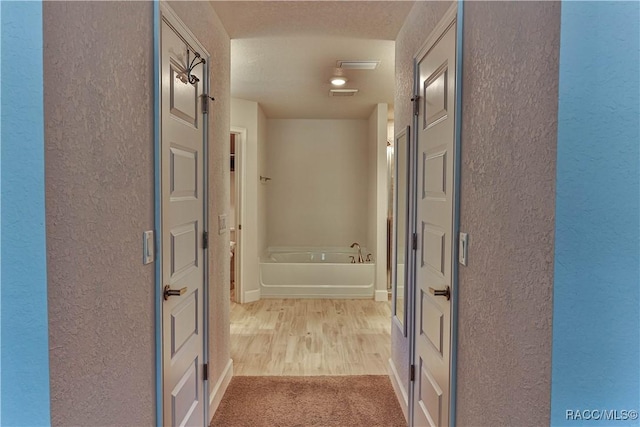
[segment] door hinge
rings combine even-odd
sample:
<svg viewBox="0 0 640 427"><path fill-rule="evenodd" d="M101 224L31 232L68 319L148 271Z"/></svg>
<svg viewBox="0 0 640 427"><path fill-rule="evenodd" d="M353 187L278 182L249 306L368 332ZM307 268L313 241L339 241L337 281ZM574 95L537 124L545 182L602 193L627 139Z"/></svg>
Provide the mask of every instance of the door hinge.
<svg viewBox="0 0 640 427"><path fill-rule="evenodd" d="M412 238L412 248L413 250L417 250L417 233L413 233Z"/></svg>
<svg viewBox="0 0 640 427"><path fill-rule="evenodd" d="M420 96L416 95L411 99L411 100L413 104L413 114L416 116L420 115L419 114L419 104Z"/></svg>
<svg viewBox="0 0 640 427"><path fill-rule="evenodd" d="M410 381L415 381L415 365L411 365L410 368Z"/></svg>
<svg viewBox="0 0 640 427"><path fill-rule="evenodd" d="M208 232L204 231L206 232L203 232L203 249L208 249Z"/></svg>
<svg viewBox="0 0 640 427"><path fill-rule="evenodd" d="M201 97L201 103L202 113L204 114L208 114L209 110L209 101L215 101L215 98L210 96L207 94L202 94Z"/></svg>
<svg viewBox="0 0 640 427"><path fill-rule="evenodd" d="M206 381L208 380L208 364L203 364L203 380Z"/></svg>

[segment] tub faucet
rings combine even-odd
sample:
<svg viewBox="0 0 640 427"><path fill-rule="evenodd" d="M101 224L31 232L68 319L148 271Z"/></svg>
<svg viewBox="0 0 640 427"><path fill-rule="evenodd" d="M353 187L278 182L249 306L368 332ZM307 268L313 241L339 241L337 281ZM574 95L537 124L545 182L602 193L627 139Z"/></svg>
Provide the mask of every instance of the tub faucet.
<svg viewBox="0 0 640 427"><path fill-rule="evenodd" d="M363 258L360 245L356 242L354 242L350 247L352 248L357 247L358 253L358 263L364 263L364 258Z"/></svg>

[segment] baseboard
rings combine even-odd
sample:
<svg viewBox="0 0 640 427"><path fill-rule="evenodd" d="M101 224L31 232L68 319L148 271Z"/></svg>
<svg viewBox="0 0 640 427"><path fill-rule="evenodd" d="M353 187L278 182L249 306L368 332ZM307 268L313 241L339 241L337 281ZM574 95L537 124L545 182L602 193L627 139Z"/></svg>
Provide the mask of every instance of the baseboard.
<svg viewBox="0 0 640 427"><path fill-rule="evenodd" d="M210 392L209 413L209 420L208 424L210 424L213 417L220 403L233 376L233 360L230 358L222 374L216 383L214 389Z"/></svg>
<svg viewBox="0 0 640 427"><path fill-rule="evenodd" d="M244 303L248 303L252 302L259 301L261 296L261 292L260 289L256 289L258 290L245 291L245 294Z"/></svg>
<svg viewBox="0 0 640 427"><path fill-rule="evenodd" d="M375 293L375 301L379 302L388 301L388 296L389 294L387 290L376 290Z"/></svg>
<svg viewBox="0 0 640 427"><path fill-rule="evenodd" d="M390 357L389 362L389 376L393 387L405 418L408 423L408 394L401 381L393 360Z"/></svg>

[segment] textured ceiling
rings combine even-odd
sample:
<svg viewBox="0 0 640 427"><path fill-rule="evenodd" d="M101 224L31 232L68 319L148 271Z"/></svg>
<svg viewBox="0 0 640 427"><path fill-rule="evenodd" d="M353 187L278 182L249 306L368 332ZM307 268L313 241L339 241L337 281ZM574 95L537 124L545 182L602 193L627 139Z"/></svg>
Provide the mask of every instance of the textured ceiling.
<svg viewBox="0 0 640 427"><path fill-rule="evenodd" d="M258 101L268 118L367 118L377 102L388 103L392 111L394 83L394 40L414 2L395 1L211 1L215 10L231 38L231 93L233 97ZM350 79L345 88L356 88L360 91L353 97L329 97L329 81L337 60L381 60L379 68L373 71L345 70L345 75Z"/></svg>
<svg viewBox="0 0 640 427"><path fill-rule="evenodd" d="M215 1L211 2L231 38L250 38L272 36L318 35L352 37L356 38L394 40L414 2L402 1L254 1Z"/></svg>

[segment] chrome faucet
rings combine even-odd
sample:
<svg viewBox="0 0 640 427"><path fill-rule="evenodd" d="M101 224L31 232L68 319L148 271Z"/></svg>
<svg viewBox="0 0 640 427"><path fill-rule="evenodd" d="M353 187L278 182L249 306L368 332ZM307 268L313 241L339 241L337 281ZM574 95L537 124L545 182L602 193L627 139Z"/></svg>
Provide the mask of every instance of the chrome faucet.
<svg viewBox="0 0 640 427"><path fill-rule="evenodd" d="M361 249L360 245L356 242L355 242L349 247L353 248L357 247L358 253L358 263L364 263L364 258L363 258Z"/></svg>

